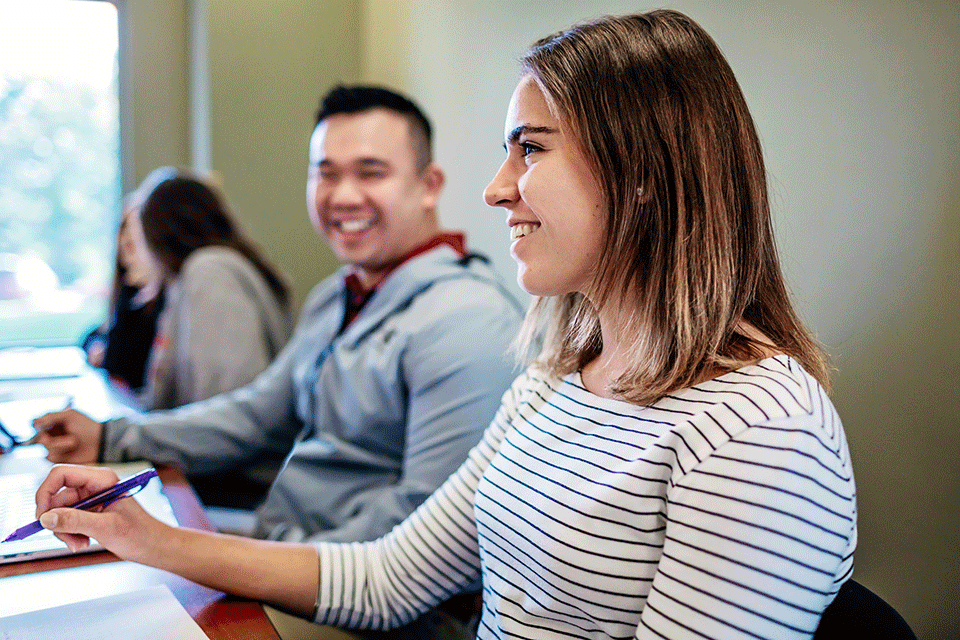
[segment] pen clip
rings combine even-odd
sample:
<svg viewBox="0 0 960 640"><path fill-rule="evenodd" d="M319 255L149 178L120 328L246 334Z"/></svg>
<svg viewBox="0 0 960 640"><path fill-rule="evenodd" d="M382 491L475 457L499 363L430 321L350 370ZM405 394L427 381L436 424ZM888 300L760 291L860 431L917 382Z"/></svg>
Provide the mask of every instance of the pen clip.
<svg viewBox="0 0 960 640"><path fill-rule="evenodd" d="M110 498L101 504L101 509L105 508L117 501L124 498L131 497L143 490L146 486L146 482L144 482L124 491L118 495Z"/></svg>

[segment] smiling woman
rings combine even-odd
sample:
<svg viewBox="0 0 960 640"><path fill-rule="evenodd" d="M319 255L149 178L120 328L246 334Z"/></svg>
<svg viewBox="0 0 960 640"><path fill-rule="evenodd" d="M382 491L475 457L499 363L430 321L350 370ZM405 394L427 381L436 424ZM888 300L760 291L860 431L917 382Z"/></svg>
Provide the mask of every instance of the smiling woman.
<svg viewBox="0 0 960 640"><path fill-rule="evenodd" d="M508 108L505 126L508 156L485 192L487 205L508 208L512 240L511 253L518 265L518 281L526 292L539 296L550 296L573 291L588 295L602 245L605 222L603 215L603 199L590 167L577 142L566 133L531 76L526 76L519 84ZM579 252L570 253L569 241L575 237Z"/></svg>
<svg viewBox="0 0 960 640"><path fill-rule="evenodd" d="M105 314L120 209L119 109L118 104L118 19L116 7L110 2L73 0L42 0L6 5L0 27L0 143L5 151L0 158L0 256L4 271L0 283L0 344L75 343L90 326L99 324Z"/></svg>

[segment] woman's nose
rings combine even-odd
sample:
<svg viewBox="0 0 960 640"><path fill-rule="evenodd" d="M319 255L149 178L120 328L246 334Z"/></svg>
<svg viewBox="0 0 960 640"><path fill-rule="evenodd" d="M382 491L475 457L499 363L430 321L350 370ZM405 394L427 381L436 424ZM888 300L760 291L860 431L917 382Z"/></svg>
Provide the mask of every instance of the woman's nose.
<svg viewBox="0 0 960 640"><path fill-rule="evenodd" d="M512 175L511 168L509 164L510 160L508 157L501 165L497 173L488 185L484 191L484 200L489 206L496 207L508 207L517 201L519 195L516 176Z"/></svg>

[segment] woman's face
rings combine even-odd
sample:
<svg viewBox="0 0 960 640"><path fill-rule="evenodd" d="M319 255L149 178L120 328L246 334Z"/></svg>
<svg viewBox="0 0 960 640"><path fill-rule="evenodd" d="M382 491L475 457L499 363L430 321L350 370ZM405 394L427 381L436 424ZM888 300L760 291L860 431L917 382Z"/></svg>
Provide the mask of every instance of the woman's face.
<svg viewBox="0 0 960 640"><path fill-rule="evenodd" d="M505 142L507 157L485 191L484 197L488 205L506 208L511 240L511 254L518 265L518 282L525 291L538 296L553 296L576 291L590 296L596 266L602 250L606 215L604 201L586 159L563 125L551 111L536 82L528 75L522 78L511 99L505 122Z"/></svg>
<svg viewBox="0 0 960 640"><path fill-rule="evenodd" d="M139 216L136 210L128 209L124 213L118 237L118 250L119 260L126 270L126 283L136 286L140 286L145 283L154 269L152 256L146 246L139 220Z"/></svg>

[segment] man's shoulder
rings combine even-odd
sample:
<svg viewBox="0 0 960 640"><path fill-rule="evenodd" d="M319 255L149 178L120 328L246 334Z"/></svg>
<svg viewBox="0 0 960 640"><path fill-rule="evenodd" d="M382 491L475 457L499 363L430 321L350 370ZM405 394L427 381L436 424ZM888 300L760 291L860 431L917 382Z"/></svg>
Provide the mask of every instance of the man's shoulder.
<svg viewBox="0 0 960 640"><path fill-rule="evenodd" d="M414 294L409 296L408 314L418 318L424 324L431 322L448 322L451 317L460 318L469 325L471 315L482 317L498 317L515 325L523 313L519 303L496 273L491 268L478 268L468 265L457 268L439 271L430 280L421 280Z"/></svg>
<svg viewBox="0 0 960 640"><path fill-rule="evenodd" d="M492 298L498 302L507 302L519 310L519 304L507 288L503 280L486 257L478 253L461 256L449 247L441 246L403 265L385 284L385 289L393 290L393 296L413 298L425 295L432 296L454 295L459 299L452 302L459 304L481 303L484 298ZM480 299L469 299L470 291L476 292ZM461 291L464 295L455 295L455 291Z"/></svg>
<svg viewBox="0 0 960 640"><path fill-rule="evenodd" d="M302 309L303 314L311 313L323 308L331 302L336 300L343 286L344 269L342 268L322 280L309 291L305 299Z"/></svg>

